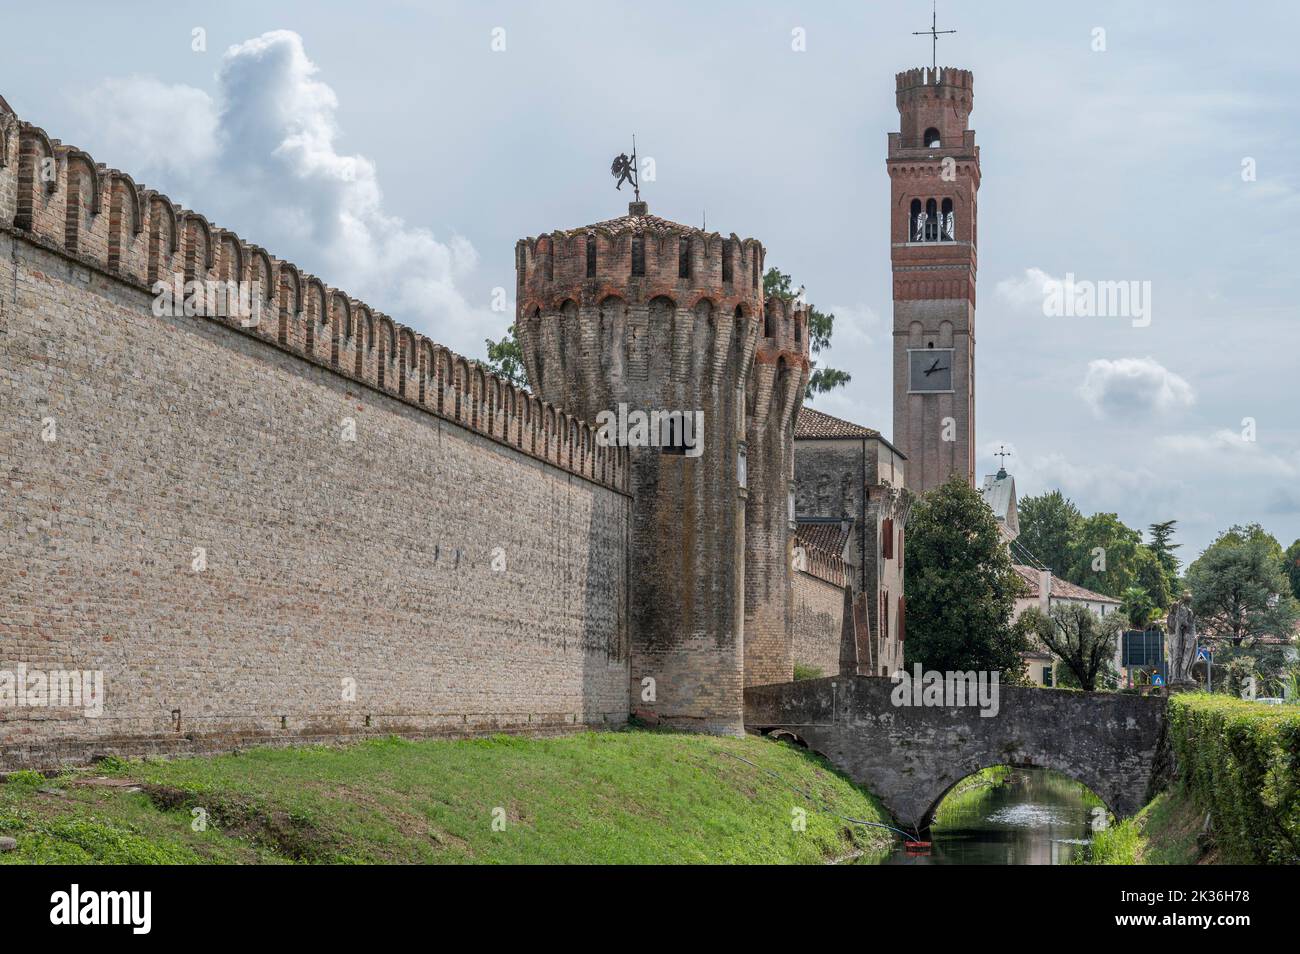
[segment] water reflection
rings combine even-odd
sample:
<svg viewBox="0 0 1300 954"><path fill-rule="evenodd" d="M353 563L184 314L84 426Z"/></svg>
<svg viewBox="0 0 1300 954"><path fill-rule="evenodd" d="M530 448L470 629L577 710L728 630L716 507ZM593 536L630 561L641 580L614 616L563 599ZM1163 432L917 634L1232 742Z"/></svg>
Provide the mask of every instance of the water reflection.
<svg viewBox="0 0 1300 954"><path fill-rule="evenodd" d="M1003 769L995 779L979 780L963 791L960 784L941 806L931 833L932 848L928 854L907 853L900 847L893 854L871 861L890 864L1066 864L1090 839L1094 816L1104 812L1098 799L1081 785L1056 773L1040 769Z"/></svg>

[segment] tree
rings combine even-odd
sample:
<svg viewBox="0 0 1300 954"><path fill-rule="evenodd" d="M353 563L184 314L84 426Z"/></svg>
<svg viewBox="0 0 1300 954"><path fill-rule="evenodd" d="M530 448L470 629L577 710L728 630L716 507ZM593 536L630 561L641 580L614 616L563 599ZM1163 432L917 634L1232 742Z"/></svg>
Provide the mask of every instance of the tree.
<svg viewBox="0 0 1300 954"><path fill-rule="evenodd" d="M1121 610L1127 618L1131 626L1137 629L1145 629L1158 607L1145 589L1140 586L1132 586L1125 589L1121 597L1122 601Z"/></svg>
<svg viewBox="0 0 1300 954"><path fill-rule="evenodd" d="M1172 605L1177 588L1177 577L1170 578L1157 555L1150 546L1143 545L1138 548L1135 558L1136 587L1144 590L1151 602L1153 610L1166 609Z"/></svg>
<svg viewBox="0 0 1300 954"><path fill-rule="evenodd" d="M1176 580L1179 568L1178 560L1172 551L1182 546L1171 542L1177 520L1171 520L1158 523L1153 523L1147 527L1152 540L1147 545L1155 555L1166 572L1172 579Z"/></svg>
<svg viewBox="0 0 1300 954"><path fill-rule="evenodd" d="M1071 551L1069 568L1064 575L1067 580L1102 594L1118 597L1126 588L1136 583L1138 566L1140 559L1141 537L1139 533L1123 524L1115 513L1098 513L1081 520Z"/></svg>
<svg viewBox="0 0 1300 954"><path fill-rule="evenodd" d="M497 342L485 338L487 354L486 364L489 370L519 387L528 387L523 360L522 348L518 340L515 326L512 324L505 335Z"/></svg>
<svg viewBox="0 0 1300 954"><path fill-rule="evenodd" d="M1018 501L1018 516L1020 532L1016 542L1059 576L1064 575L1071 562L1072 548L1082 517L1076 506L1058 490L1036 496L1027 496Z"/></svg>
<svg viewBox="0 0 1300 954"><path fill-rule="evenodd" d="M1088 692L1096 691L1098 676L1104 676L1112 666L1117 644L1119 625L1117 616L1099 617L1081 603L1063 603L1053 607L1049 616L1034 608L1026 609L1021 617L1032 614L1030 625L1040 641L1062 661L1082 689Z"/></svg>
<svg viewBox="0 0 1300 954"><path fill-rule="evenodd" d="M833 313L824 313L811 304L808 309L808 330L810 354L815 357L830 346L835 317ZM807 387L805 397L809 399L819 393L824 393L849 383L851 375L846 372L827 367L818 367L817 362L812 360L813 369ZM792 277L774 267L768 270L763 279L765 297L777 297L790 302L797 297L792 288Z"/></svg>
<svg viewBox="0 0 1300 954"><path fill-rule="evenodd" d="M1284 560L1284 569L1290 584L1292 595L1300 600L1300 539L1298 539L1285 551Z"/></svg>
<svg viewBox="0 0 1300 954"><path fill-rule="evenodd" d="M1023 586L1000 539L997 519L979 494L960 476L956 476L918 499L908 520L908 569L905 586L909 636L904 644L907 667L920 663L925 669L943 671L1001 671L1005 682L1023 681L1022 653L1029 648L1024 636L1012 628L1010 616Z"/></svg>
<svg viewBox="0 0 1300 954"><path fill-rule="evenodd" d="M1187 580L1192 596L1192 605L1204 628L1231 639L1234 646L1253 646L1261 636L1277 636L1289 641L1294 638L1294 626L1300 615L1300 606L1292 592L1289 580L1282 570L1284 554L1279 543L1258 524L1245 526L1235 525L1217 538L1188 568Z"/></svg>

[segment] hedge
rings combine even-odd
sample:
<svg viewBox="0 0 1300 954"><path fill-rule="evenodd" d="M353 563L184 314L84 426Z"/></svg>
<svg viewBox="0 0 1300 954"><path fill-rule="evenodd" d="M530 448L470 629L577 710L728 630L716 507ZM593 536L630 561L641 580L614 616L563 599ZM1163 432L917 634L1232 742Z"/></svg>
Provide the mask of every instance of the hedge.
<svg viewBox="0 0 1300 954"><path fill-rule="evenodd" d="M1168 707L1170 738L1180 777L1200 809L1210 811L1215 841L1226 862L1300 864L1300 707L1263 705L1223 695L1186 693L1172 696Z"/></svg>

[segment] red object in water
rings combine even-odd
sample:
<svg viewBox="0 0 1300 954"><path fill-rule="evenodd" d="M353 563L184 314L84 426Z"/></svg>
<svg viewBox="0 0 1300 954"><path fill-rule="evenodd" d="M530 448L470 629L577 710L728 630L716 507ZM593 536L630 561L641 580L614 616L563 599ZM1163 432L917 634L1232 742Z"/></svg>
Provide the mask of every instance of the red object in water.
<svg viewBox="0 0 1300 954"><path fill-rule="evenodd" d="M931 842L927 841L907 841L904 846L907 851L929 852L931 846Z"/></svg>

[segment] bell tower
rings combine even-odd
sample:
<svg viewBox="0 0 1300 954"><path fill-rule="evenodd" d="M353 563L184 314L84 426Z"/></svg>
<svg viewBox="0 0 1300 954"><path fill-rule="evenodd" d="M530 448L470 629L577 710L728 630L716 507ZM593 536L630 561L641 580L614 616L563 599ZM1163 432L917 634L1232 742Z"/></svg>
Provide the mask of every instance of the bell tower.
<svg viewBox="0 0 1300 954"><path fill-rule="evenodd" d="M901 130L888 136L887 168L891 183L891 256L893 287L894 386L893 442L908 458L906 483L913 492L926 492L958 473L973 484L975 476L975 339L974 330L977 251L977 193L980 182L979 150L967 121L973 106L973 73L945 67L912 69L896 75L896 98Z"/></svg>

